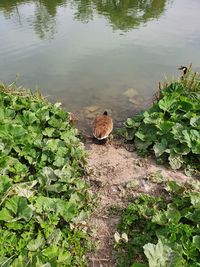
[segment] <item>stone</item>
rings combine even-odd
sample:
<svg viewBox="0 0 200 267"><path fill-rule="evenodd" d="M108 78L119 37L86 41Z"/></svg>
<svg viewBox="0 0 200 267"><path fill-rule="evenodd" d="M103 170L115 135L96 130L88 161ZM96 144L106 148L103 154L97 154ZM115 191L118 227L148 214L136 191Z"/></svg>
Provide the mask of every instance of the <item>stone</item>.
<svg viewBox="0 0 200 267"><path fill-rule="evenodd" d="M136 89L132 88L131 88L127 90L122 94L125 95L127 97L132 99L133 98L138 95L138 93Z"/></svg>

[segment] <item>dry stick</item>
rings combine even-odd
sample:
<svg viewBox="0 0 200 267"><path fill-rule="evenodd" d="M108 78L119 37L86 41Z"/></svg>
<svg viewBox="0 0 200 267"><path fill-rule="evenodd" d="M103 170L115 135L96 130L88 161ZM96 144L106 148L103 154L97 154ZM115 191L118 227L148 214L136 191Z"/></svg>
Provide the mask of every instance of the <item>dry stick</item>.
<svg viewBox="0 0 200 267"><path fill-rule="evenodd" d="M94 261L110 261L110 259L102 258L89 258L89 260Z"/></svg>

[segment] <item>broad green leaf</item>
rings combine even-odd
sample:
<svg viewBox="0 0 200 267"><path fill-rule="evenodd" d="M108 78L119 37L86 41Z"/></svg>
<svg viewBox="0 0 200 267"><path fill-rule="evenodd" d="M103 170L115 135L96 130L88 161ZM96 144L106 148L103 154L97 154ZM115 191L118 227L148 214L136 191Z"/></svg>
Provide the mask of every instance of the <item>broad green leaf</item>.
<svg viewBox="0 0 200 267"><path fill-rule="evenodd" d="M60 264L62 263L68 265L69 267L73 258L71 255L72 254L68 251L66 251L62 249L61 250L60 248L58 257L57 261L59 265Z"/></svg>
<svg viewBox="0 0 200 267"><path fill-rule="evenodd" d="M178 146L174 146L173 149L173 151L177 154L183 155L187 155L190 151L190 148L188 147L184 144L178 144Z"/></svg>
<svg viewBox="0 0 200 267"><path fill-rule="evenodd" d="M20 197L18 205L17 215L19 218L23 218L27 221L29 221L31 218L33 214L33 212L31 208L27 205L27 201L26 198L22 197Z"/></svg>
<svg viewBox="0 0 200 267"><path fill-rule="evenodd" d="M35 122L36 121L38 121L37 116L36 118L35 112L32 112L28 110L24 110L21 117L20 118L22 122L26 125L29 125Z"/></svg>
<svg viewBox="0 0 200 267"><path fill-rule="evenodd" d="M46 177L47 177L49 181L56 181L57 180L57 176L55 174L54 170L50 167L45 167L42 169L42 173L41 174Z"/></svg>
<svg viewBox="0 0 200 267"><path fill-rule="evenodd" d="M194 143L192 148L192 152L195 154L200 155L200 139L199 141ZM194 165L194 167L195 167L195 166Z"/></svg>
<svg viewBox="0 0 200 267"><path fill-rule="evenodd" d="M142 141L145 141L146 136L144 132L140 131L137 131L135 134L136 137Z"/></svg>
<svg viewBox="0 0 200 267"><path fill-rule="evenodd" d="M78 208L76 204L72 202L66 202L60 212L61 214L61 215L66 222L68 222L73 219L73 218L77 216Z"/></svg>
<svg viewBox="0 0 200 267"><path fill-rule="evenodd" d="M164 212L160 211L158 211L152 218L152 222L153 222L160 225L165 225L167 222L166 214Z"/></svg>
<svg viewBox="0 0 200 267"><path fill-rule="evenodd" d="M159 157L164 153L167 148L167 144L168 144L166 139L164 138L162 138L160 142L155 142L155 145L153 147L156 157Z"/></svg>
<svg viewBox="0 0 200 267"><path fill-rule="evenodd" d="M8 222L5 224L7 228L15 230L19 230L23 229L24 225L18 222L14 221L15 222Z"/></svg>
<svg viewBox="0 0 200 267"><path fill-rule="evenodd" d="M5 205L5 209L6 208L15 215L17 219L23 218L24 219L27 221L29 221L31 219L32 215L32 210L28 205L26 198L18 196L14 196L12 197L6 201Z"/></svg>
<svg viewBox="0 0 200 267"><path fill-rule="evenodd" d="M171 164L172 169L180 169L184 161L183 160L182 156L174 153L172 153L174 152L170 153L168 160L169 159L170 166Z"/></svg>
<svg viewBox="0 0 200 267"><path fill-rule="evenodd" d="M66 159L62 157L58 156L57 157L56 155L55 160L53 164L53 165L57 167L61 167L65 165L66 161Z"/></svg>
<svg viewBox="0 0 200 267"><path fill-rule="evenodd" d="M39 232L36 239L31 240L28 244L27 247L29 251L34 251L41 250L41 249L45 244L45 240L41 233Z"/></svg>
<svg viewBox="0 0 200 267"><path fill-rule="evenodd" d="M176 252L172 250L169 246L165 245L159 240L158 239L158 243L156 245L149 243L145 245L144 246L144 252L147 258L149 263L149 267L183 267L182 263L182 259L180 255Z"/></svg>
<svg viewBox="0 0 200 267"><path fill-rule="evenodd" d="M168 184L167 185L166 190L169 191L174 194L182 194L184 191L186 189L175 181L170 181L166 183Z"/></svg>
<svg viewBox="0 0 200 267"><path fill-rule="evenodd" d="M59 252L59 248L58 247L53 245L54 246L50 246L43 250L42 253L50 262L53 258L55 261L57 257Z"/></svg>
<svg viewBox="0 0 200 267"><path fill-rule="evenodd" d="M61 130L65 129L67 125L67 122L62 120L63 119L59 119L53 116L48 120L48 124L53 127Z"/></svg>
<svg viewBox="0 0 200 267"><path fill-rule="evenodd" d="M179 103L178 101L179 107L178 109L183 111L186 112L193 110L193 104L189 98L181 96L180 99Z"/></svg>
<svg viewBox="0 0 200 267"><path fill-rule="evenodd" d="M0 209L0 221L4 221L7 222L13 219L13 217L10 212L10 211L5 208L4 207L1 211Z"/></svg>
<svg viewBox="0 0 200 267"><path fill-rule="evenodd" d="M53 152L57 152L58 148L61 147L65 147L65 146L64 142L59 139L46 139L46 145L45 150L49 150Z"/></svg>
<svg viewBox="0 0 200 267"><path fill-rule="evenodd" d="M168 204L167 207L166 216L169 222L171 222L177 224L181 218L181 214L180 213L177 209L173 204Z"/></svg>
<svg viewBox="0 0 200 267"><path fill-rule="evenodd" d="M171 130L175 123L171 121L168 121L162 120L157 126L161 132L159 134L161 135L166 134Z"/></svg>
<svg viewBox="0 0 200 267"><path fill-rule="evenodd" d="M54 231L49 235L47 239L47 243L54 246L55 244L56 246L62 237L62 233L60 229L54 229L56 230L52 230Z"/></svg>
<svg viewBox="0 0 200 267"><path fill-rule="evenodd" d="M200 235L197 235L193 236L193 243L198 250L200 251Z"/></svg>
<svg viewBox="0 0 200 267"><path fill-rule="evenodd" d="M182 141L183 137L183 132L185 129L185 128L182 124L177 122L172 128L171 132L172 132L174 139L178 140L182 142L183 140Z"/></svg>
<svg viewBox="0 0 200 267"><path fill-rule="evenodd" d="M9 138L12 140L12 136L10 132L11 126L8 124L1 124L0 127L0 138L6 138L4 139Z"/></svg>
<svg viewBox="0 0 200 267"><path fill-rule="evenodd" d="M194 116L196 117L192 117L190 120L190 125L198 129L200 129L200 116Z"/></svg>
<svg viewBox="0 0 200 267"><path fill-rule="evenodd" d="M163 111L167 111L169 112L174 109L175 106L179 107L177 105L177 101L175 97L173 96L175 95L167 95L165 96L160 100L158 104L161 110L162 109Z"/></svg>
<svg viewBox="0 0 200 267"><path fill-rule="evenodd" d="M49 212L51 211L55 212L56 210L56 200L52 198L41 196L40 196L35 199L34 207L36 210L36 212L41 213L45 211Z"/></svg>
<svg viewBox="0 0 200 267"><path fill-rule="evenodd" d="M128 118L125 123L124 122L125 127L133 129L131 128L138 128L139 127L141 123L141 118L142 120L143 116L141 116L138 118L134 117L134 119Z"/></svg>
<svg viewBox="0 0 200 267"><path fill-rule="evenodd" d="M200 208L200 193L198 192L192 192L190 195L191 200L191 204L196 208Z"/></svg>
<svg viewBox="0 0 200 267"><path fill-rule="evenodd" d="M12 180L8 177L10 176L4 175L0 175L0 194L4 192L11 186L12 182Z"/></svg>
<svg viewBox="0 0 200 267"><path fill-rule="evenodd" d="M192 148L192 144L191 135L189 130L183 130L182 132L183 136L183 140L180 142L184 142L189 146L187 147Z"/></svg>
<svg viewBox="0 0 200 267"><path fill-rule="evenodd" d="M192 212L188 213L185 217L190 220L198 224L200 224L200 209L196 209Z"/></svg>
<svg viewBox="0 0 200 267"><path fill-rule="evenodd" d="M12 124L12 126L10 128L10 132L14 138L20 138L26 134L28 132L20 125L16 124Z"/></svg>
<svg viewBox="0 0 200 267"><path fill-rule="evenodd" d="M153 124L158 125L162 122L163 118L163 113L159 112L154 112L150 113L146 111L146 112L143 113L144 119L145 120L143 120L145 124Z"/></svg>
<svg viewBox="0 0 200 267"><path fill-rule="evenodd" d="M147 142L143 141L142 141L138 138L136 138L135 141L135 145L138 150L138 151L143 153L146 152L146 151L148 148L152 143L151 141L145 141Z"/></svg>
<svg viewBox="0 0 200 267"><path fill-rule="evenodd" d="M44 131L43 132L44 135L49 137L53 137L54 131L55 133L55 128L51 127L46 127Z"/></svg>

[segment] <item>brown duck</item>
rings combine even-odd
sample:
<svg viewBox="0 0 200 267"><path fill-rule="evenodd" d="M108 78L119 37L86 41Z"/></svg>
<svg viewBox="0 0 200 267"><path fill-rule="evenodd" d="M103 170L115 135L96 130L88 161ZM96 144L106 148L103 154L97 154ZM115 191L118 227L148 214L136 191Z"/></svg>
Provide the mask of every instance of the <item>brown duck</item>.
<svg viewBox="0 0 200 267"><path fill-rule="evenodd" d="M96 116L93 123L93 135L96 139L101 140L106 139L112 131L113 129L113 121L111 117L111 116L108 115L107 111L103 111L105 112L101 115Z"/></svg>

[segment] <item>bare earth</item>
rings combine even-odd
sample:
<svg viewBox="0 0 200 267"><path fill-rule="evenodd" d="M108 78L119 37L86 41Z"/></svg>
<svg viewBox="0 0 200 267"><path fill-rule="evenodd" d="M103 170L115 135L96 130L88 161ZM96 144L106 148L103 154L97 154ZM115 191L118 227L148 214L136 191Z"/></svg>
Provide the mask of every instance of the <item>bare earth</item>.
<svg viewBox="0 0 200 267"><path fill-rule="evenodd" d="M89 267L111 267L115 266L115 261L112 252L112 248L114 241L113 236L116 231L115 227L119 220L119 216L110 213L108 208L115 206L122 207L126 207L128 203L127 197L131 194L136 196L140 193L159 194L159 184L163 178L177 180L179 182L184 182L191 179L180 172L174 171L165 167L157 165L153 160L149 159L140 158L134 151L130 152L130 146L126 147L117 141L113 141L112 144L100 145L87 141L86 148L88 155L87 175L86 179L90 181L93 187L94 194L99 196L98 206L94 212L90 220L90 226L97 230L94 239L97 245L96 251L88 256L89 262Z"/></svg>

